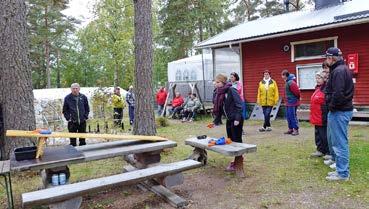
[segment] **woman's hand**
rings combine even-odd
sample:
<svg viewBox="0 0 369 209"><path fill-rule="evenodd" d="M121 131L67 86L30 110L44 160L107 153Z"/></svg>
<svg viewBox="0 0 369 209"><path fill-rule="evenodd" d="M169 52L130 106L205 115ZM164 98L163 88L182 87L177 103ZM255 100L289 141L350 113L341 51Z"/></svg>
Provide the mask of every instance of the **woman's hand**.
<svg viewBox="0 0 369 209"><path fill-rule="evenodd" d="M234 126L238 126L240 122L238 121L234 121Z"/></svg>

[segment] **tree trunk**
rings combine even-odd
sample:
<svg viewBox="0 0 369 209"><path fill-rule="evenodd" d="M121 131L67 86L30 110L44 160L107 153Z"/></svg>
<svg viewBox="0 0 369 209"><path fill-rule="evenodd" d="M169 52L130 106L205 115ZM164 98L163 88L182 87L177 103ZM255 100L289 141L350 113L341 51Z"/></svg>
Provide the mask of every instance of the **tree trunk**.
<svg viewBox="0 0 369 209"><path fill-rule="evenodd" d="M59 64L60 58L60 51L59 49L55 49L57 50L57 71L56 82L57 88L61 88L61 81L60 68L60 64L59 66L60 62Z"/></svg>
<svg viewBox="0 0 369 209"><path fill-rule="evenodd" d="M134 0L134 9L135 43L134 41L135 47L135 93L136 97L135 118L134 122L133 133L137 135L155 135L156 133L155 120L153 106L153 94L152 77L153 55L152 27L151 23L152 17L152 0Z"/></svg>
<svg viewBox="0 0 369 209"><path fill-rule="evenodd" d="M51 88L51 81L50 64L50 49L48 37L47 33L44 34L46 34L44 42L45 60L46 68L47 86L47 88ZM45 8L44 20L45 22L45 29L48 30L49 30L48 17L48 6L46 3Z"/></svg>
<svg viewBox="0 0 369 209"><path fill-rule="evenodd" d="M35 121L32 86L32 81L31 72L28 54L28 47L26 23L26 5L24 0L1 0L0 9L0 103L2 107L4 130L12 129L33 130L35 127ZM22 146L26 146L31 144L31 140L27 139L14 138L6 138L1 141L1 146L4 150L6 159L9 155L10 151L15 147Z"/></svg>

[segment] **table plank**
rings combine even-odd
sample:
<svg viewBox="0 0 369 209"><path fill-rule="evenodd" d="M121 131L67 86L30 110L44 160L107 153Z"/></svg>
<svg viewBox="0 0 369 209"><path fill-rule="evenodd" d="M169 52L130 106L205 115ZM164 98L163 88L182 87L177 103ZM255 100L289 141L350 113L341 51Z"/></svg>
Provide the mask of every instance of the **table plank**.
<svg viewBox="0 0 369 209"><path fill-rule="evenodd" d="M88 150L83 147L78 147L75 149L82 151L85 157L85 161L88 161L104 159L109 158L126 155L133 154L148 152L150 152L160 150L168 148L172 148L177 146L177 143L173 141L165 141L161 142L147 143L142 144L138 144L129 146L113 147L107 148L107 149L102 147L99 149Z"/></svg>
<svg viewBox="0 0 369 209"><path fill-rule="evenodd" d="M208 146L208 142L211 138L201 139L194 138L190 138L185 140L185 144L203 149L210 150L229 156L239 156L248 153L256 152L257 148L257 146L252 144L241 143L233 142L231 144L223 145L217 145L209 147Z"/></svg>
<svg viewBox="0 0 369 209"><path fill-rule="evenodd" d="M10 160L5 160L7 161L0 161L0 174L4 174L9 172L10 170Z"/></svg>
<svg viewBox="0 0 369 209"><path fill-rule="evenodd" d="M103 139L107 139L128 140L134 140L155 141L165 141L169 139L157 136L130 135L124 135L104 134L84 133L80 133L58 132L53 132L50 134L42 134L36 133L32 131L14 130L7 130L6 132L6 136L9 137L38 137L59 138L86 138Z"/></svg>
<svg viewBox="0 0 369 209"><path fill-rule="evenodd" d="M132 185L145 180L169 175L181 172L187 170L195 168L201 167L201 163L193 160L187 160L168 164L163 164L148 168L116 175L89 180L72 184L59 186L47 189L22 194L22 202L24 207L36 205L47 204L54 203L70 199L71 198L95 192L104 190L118 186Z"/></svg>
<svg viewBox="0 0 369 209"><path fill-rule="evenodd" d="M62 146L45 147L44 154L41 158L37 159L18 161L15 160L14 152L12 153L10 158L11 170L17 171L30 170L38 170L57 167L64 166L74 163L84 162L84 158L83 152L79 151L70 145Z"/></svg>

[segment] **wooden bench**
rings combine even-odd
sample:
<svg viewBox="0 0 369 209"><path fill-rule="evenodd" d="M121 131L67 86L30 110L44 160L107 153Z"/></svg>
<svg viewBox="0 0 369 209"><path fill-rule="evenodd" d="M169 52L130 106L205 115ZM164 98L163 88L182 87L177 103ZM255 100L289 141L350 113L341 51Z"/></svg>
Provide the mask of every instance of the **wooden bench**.
<svg viewBox="0 0 369 209"><path fill-rule="evenodd" d="M201 163L193 160L187 160L168 164L163 164L139 170L137 170L121 174L89 180L81 182L65 185L55 187L32 192L22 194L22 207L29 207L39 205L50 205L50 208L57 209L66 208L70 209L79 208L82 200L81 196L108 189L118 186L123 186L135 184L150 179L167 176L191 169L196 168L201 166Z"/></svg>
<svg viewBox="0 0 369 209"><path fill-rule="evenodd" d="M207 150L213 151L227 156L235 157L235 163L234 161L236 171L236 175L240 177L244 177L243 163L243 159L242 155L248 153L256 152L258 146L251 144L239 143L233 142L227 145L217 145L209 147L208 142L211 138L201 139L194 138L190 138L185 140L185 144L191 146L195 148L193 152L189 158L190 159L196 160L200 162L205 166L207 162Z"/></svg>

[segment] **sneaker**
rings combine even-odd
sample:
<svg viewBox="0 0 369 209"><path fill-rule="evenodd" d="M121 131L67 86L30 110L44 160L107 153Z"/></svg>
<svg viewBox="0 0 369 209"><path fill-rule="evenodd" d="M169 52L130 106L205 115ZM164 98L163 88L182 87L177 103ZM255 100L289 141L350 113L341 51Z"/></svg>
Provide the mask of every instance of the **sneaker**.
<svg viewBox="0 0 369 209"><path fill-rule="evenodd" d="M290 134L293 136L295 136L299 135L299 131L295 129L294 129L292 133Z"/></svg>
<svg viewBox="0 0 369 209"><path fill-rule="evenodd" d="M226 171L232 172L235 171L235 167L234 162L232 162L227 166Z"/></svg>
<svg viewBox="0 0 369 209"><path fill-rule="evenodd" d="M186 118L183 118L182 121L182 123L186 122Z"/></svg>
<svg viewBox="0 0 369 209"><path fill-rule="evenodd" d="M342 177L337 174L332 175L328 176L327 175L326 180L331 181L348 181L349 179L349 177Z"/></svg>
<svg viewBox="0 0 369 209"><path fill-rule="evenodd" d="M337 175L338 175L337 171L331 171L333 172L328 172L328 176Z"/></svg>
<svg viewBox="0 0 369 209"><path fill-rule="evenodd" d="M292 134L293 130L291 129L290 129L286 132L283 133L285 134Z"/></svg>
<svg viewBox="0 0 369 209"><path fill-rule="evenodd" d="M314 157L321 157L325 154L321 153L323 152L317 151L313 153L309 156Z"/></svg>
<svg viewBox="0 0 369 209"><path fill-rule="evenodd" d="M193 118L191 118L187 121L189 122L193 122Z"/></svg>
<svg viewBox="0 0 369 209"><path fill-rule="evenodd" d="M324 164L329 166L334 163L334 161L330 159L328 160L324 160Z"/></svg>
<svg viewBox="0 0 369 209"><path fill-rule="evenodd" d="M272 128L270 127L266 127L266 129L264 130L268 131L272 131Z"/></svg>
<svg viewBox="0 0 369 209"><path fill-rule="evenodd" d="M259 130L259 132L265 132L267 130L263 127L262 126Z"/></svg>
<svg viewBox="0 0 369 209"><path fill-rule="evenodd" d="M332 156L327 154L323 156L323 159L326 160L331 160L332 158Z"/></svg>
<svg viewBox="0 0 369 209"><path fill-rule="evenodd" d="M330 168L335 170L336 168L336 163L334 163L329 166Z"/></svg>

